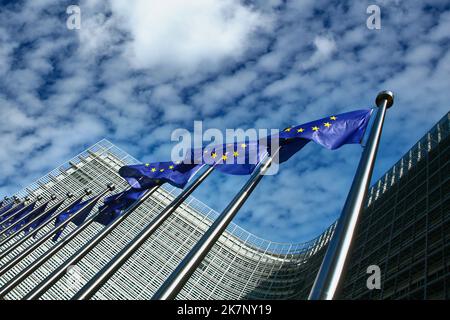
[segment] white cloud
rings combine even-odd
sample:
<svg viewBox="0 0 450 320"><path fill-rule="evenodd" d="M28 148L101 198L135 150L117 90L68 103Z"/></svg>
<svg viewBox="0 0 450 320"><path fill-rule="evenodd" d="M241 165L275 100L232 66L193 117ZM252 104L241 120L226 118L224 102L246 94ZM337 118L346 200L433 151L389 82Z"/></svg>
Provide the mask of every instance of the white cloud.
<svg viewBox="0 0 450 320"><path fill-rule="evenodd" d="M301 67L305 69L316 67L319 64L330 58L332 54L336 51L337 48L336 43L332 37L328 36L316 36L313 42L316 50L315 51L308 61L301 64Z"/></svg>
<svg viewBox="0 0 450 320"><path fill-rule="evenodd" d="M217 1L201 0L186 1L182 0L156 1L140 0L131 2L124 0L111 0L112 13L116 20L130 33L131 41L125 51L125 56L135 68L159 68L160 71L172 73L191 73L200 69L207 70L214 69L227 60L239 58L247 49L250 36L259 28L265 27L268 21L263 15L247 6L242 5L239 0L221 0Z"/></svg>

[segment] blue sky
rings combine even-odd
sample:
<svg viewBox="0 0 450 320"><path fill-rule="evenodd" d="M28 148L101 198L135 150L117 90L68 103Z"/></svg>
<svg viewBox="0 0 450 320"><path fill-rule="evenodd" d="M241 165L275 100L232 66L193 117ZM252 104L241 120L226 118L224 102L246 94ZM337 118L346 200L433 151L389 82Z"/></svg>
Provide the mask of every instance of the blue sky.
<svg viewBox="0 0 450 320"><path fill-rule="evenodd" d="M169 138L175 128L193 129L193 120L203 120L203 128L280 128L309 121L332 114L373 106L374 97L381 90L388 89L396 92L395 106L388 111L374 178L379 177L450 109L450 3L446 1L327 1L317 0L285 1L271 0L239 1L235 0L155 1L90 0L77 2L81 9L81 30L66 29L66 9L72 2L45 0L24 1L2 2L0 11L0 196L10 195L102 138L106 138L137 158L147 162L168 160L173 143ZM277 241L304 241L316 236L338 217L362 149L351 144L333 152L310 144L282 167L278 175L264 178L235 221L258 236ZM194 195L216 210L222 210L246 179L215 173ZM375 3L381 7L381 30L370 30L366 27L367 7Z"/></svg>

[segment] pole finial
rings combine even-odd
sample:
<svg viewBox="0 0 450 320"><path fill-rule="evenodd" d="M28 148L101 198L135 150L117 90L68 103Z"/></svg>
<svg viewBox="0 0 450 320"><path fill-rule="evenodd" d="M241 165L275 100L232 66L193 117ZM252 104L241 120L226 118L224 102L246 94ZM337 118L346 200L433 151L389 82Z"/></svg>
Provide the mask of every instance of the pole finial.
<svg viewBox="0 0 450 320"><path fill-rule="evenodd" d="M375 101L377 106L380 107L381 107L385 99L386 101L387 99L387 108L389 108L393 105L394 101L394 95L392 91L384 90L386 91L381 91L377 96Z"/></svg>

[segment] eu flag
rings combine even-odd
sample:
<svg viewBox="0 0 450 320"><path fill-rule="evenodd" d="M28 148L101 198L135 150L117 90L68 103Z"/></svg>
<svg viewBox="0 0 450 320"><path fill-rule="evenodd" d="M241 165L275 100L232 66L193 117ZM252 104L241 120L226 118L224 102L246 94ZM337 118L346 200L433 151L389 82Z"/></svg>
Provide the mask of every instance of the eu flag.
<svg viewBox="0 0 450 320"><path fill-rule="evenodd" d="M100 206L98 215L93 220L106 226L120 216L124 212L122 211L126 209L139 199L144 195L146 190L139 190L131 188L127 190L110 196L104 199L104 205Z"/></svg>
<svg viewBox="0 0 450 320"><path fill-rule="evenodd" d="M55 220L55 226L56 228L66 220L68 219L79 210L85 206L86 206L72 221L75 225L80 226L85 220L95 205L97 201L92 201L93 198L87 200L74 205L71 208L60 213ZM64 229L60 229L53 237L53 241L57 241L57 240L62 233Z"/></svg>
<svg viewBox="0 0 450 320"><path fill-rule="evenodd" d="M365 109L331 116L300 125L288 127L276 135L273 135L257 141L236 143L195 149L188 154L187 162L215 165L216 169L227 174L238 175L244 175L251 174L256 167L266 154L271 152L271 146L274 140L277 141L280 148L279 155L279 163L286 161L300 150L307 144L312 141L328 149L336 149L346 144L360 143L370 119L372 109Z"/></svg>
<svg viewBox="0 0 450 320"><path fill-rule="evenodd" d="M267 144L260 143L260 141L243 141L215 146L211 146L200 149L195 149L189 152L186 159L186 162L199 163L214 165L216 170L233 175L246 175L251 174L259 163L267 153Z"/></svg>
<svg viewBox="0 0 450 320"><path fill-rule="evenodd" d="M279 133L279 143L280 147L279 160L280 163L286 161L307 144L312 141L328 149L333 150L338 148L346 144L360 144L363 137L372 113L372 109L363 109L331 116L296 126L288 127Z"/></svg>
<svg viewBox="0 0 450 320"><path fill-rule="evenodd" d="M124 166L119 169L119 173L134 189L148 189L156 185L162 184L166 182L177 187L182 188L187 184L191 177L201 169L202 164L191 164L168 162L156 162L150 163Z"/></svg>

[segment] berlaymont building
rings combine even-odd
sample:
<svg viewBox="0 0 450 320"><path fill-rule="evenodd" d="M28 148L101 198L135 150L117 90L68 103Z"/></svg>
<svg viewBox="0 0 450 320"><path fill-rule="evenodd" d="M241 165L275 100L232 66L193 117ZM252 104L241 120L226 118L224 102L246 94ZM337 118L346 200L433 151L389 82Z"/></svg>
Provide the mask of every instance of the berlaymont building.
<svg viewBox="0 0 450 320"><path fill-rule="evenodd" d="M367 203L359 226L340 298L345 299L450 299L450 147L449 126L450 116L449 112L421 139L378 181L370 188ZM306 299L333 231L334 224L327 228L320 236L305 243L279 243L268 241L250 233L235 224L231 224L181 291L177 299ZM219 214L192 196L171 216L107 282L92 299L149 299L211 224ZM95 194L102 192L107 184L114 183L118 192L128 186L117 172L122 165L138 163L138 161L106 140L102 140L77 156L16 194L21 199L43 197L42 202L50 200L52 194L59 196L52 203L64 198L69 191L80 197L88 187ZM40 299L69 299L99 271L159 213L180 191L174 187L163 186L139 207L75 266L68 268L67 273L42 295ZM6 295L4 299L21 299L53 271L91 239L104 227L99 224L93 223ZM49 239L0 277L0 287L22 272L56 243ZM36 241L31 237L13 250L8 250L24 236L18 234L14 240L1 245L0 252L11 252L0 261L1 267ZM368 276L366 272L368 265L379 265L381 272L381 289L369 290L365 284ZM62 236L66 235L76 227L69 223ZM36 239L50 230L50 225L42 230Z"/></svg>

